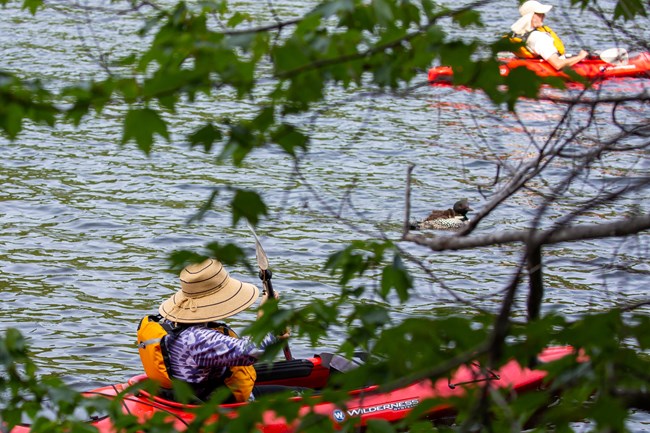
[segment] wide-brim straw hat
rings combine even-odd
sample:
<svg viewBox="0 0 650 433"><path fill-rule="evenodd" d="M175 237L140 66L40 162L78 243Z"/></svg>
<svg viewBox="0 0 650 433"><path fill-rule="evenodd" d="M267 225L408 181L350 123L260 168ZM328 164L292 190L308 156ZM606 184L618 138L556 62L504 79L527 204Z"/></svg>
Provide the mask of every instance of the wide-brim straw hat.
<svg viewBox="0 0 650 433"><path fill-rule="evenodd" d="M221 263L215 259L209 259L199 264L192 264L183 269L180 274L181 289L170 298L163 302L159 308L159 313L168 320L178 323L202 323L224 319L244 310L253 304L259 298L259 290L255 285L243 282L231 277Z"/></svg>

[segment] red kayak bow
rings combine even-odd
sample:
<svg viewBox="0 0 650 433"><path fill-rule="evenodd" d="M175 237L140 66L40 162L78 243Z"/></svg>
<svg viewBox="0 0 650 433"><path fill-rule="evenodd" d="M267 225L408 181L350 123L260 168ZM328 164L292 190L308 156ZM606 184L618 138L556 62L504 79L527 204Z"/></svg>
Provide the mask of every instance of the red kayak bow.
<svg viewBox="0 0 650 433"><path fill-rule="evenodd" d="M350 419L356 426L366 426L370 420L378 419L393 423L402 420L416 407L426 399L441 398L443 402L429 409L426 418L433 420L448 418L456 413L450 399L462 396L470 387L487 386L497 389L508 389L510 395L536 391L544 385L545 371L524 367L514 360L507 363L497 370L487 370L475 362L462 366L449 378L441 378L436 381L422 380L389 392L381 391L378 385L368 386L350 393L344 405L339 405L326 401L320 396L310 397L310 404L303 405L298 421L290 422L271 411L266 412L258 426L260 433L289 433L296 429L300 417L312 412L329 418L334 427ZM273 384L306 387L318 390L326 386L331 375L354 366L353 362L336 355L324 353L307 359L296 359L255 366L258 371L258 384ZM173 424L176 431L183 431L194 418L194 412L199 406L183 404L150 394L144 391L128 392L130 386L146 380L145 374L131 378L127 383L107 386L91 391L86 395L99 395L112 398L127 390L122 406L123 412L133 415L143 422L159 413L166 414L168 422ZM553 361L576 353L572 347L552 347L544 350L538 357L540 364ZM113 424L108 416L88 421L102 433L113 432ZM221 404L221 416L237 417L238 409L253 403ZM12 433L27 433L30 429L29 424L13 428ZM218 416L214 415L210 422L218 422ZM303 397L291 397L296 402Z"/></svg>
<svg viewBox="0 0 650 433"><path fill-rule="evenodd" d="M582 77L589 80L602 80L614 78L633 77L650 78L650 52L643 52L630 58L626 64L612 64L599 59L586 59L569 68ZM575 81L572 77L562 71L558 71L547 62L541 59L502 59L502 63L499 67L499 71L502 76L506 76L516 68L525 67L541 77L558 77L568 81ZM451 83L453 79L453 69L448 66L440 66L429 69L428 78L430 83Z"/></svg>

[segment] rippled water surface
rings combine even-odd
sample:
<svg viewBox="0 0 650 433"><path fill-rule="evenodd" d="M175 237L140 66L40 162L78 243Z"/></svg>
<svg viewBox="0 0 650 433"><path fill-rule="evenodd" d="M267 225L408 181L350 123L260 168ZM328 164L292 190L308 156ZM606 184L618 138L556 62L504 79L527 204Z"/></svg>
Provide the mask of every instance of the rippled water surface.
<svg viewBox="0 0 650 433"><path fill-rule="evenodd" d="M304 120L302 126L314 136L311 151L300 160L298 177L294 162L274 148L256 152L237 169L197 150L189 150L182 138L197 125L214 118L247 114L255 102L238 102L228 93L218 93L169 115L172 143L160 141L150 157L140 153L132 143L122 147L119 116L125 108L117 104L77 128L63 124L54 129L29 124L14 143L0 137L0 292L0 328L17 327L28 337L42 371L60 375L80 389L121 381L141 370L134 344L137 321L178 288L177 276L166 272L166 255L179 248L198 249L209 241L236 242L249 248L254 263L253 240L243 223L232 228L227 187L252 188L263 194L271 213L258 229L274 270L275 286L282 292L282 302L298 306L313 297L332 298L338 295L337 283L322 269L326 257L353 239L365 238L358 229L399 240L404 217L407 166L414 164L411 215L424 216L433 208L449 208L458 197L468 197L475 210L485 203L476 186L491 183L496 167L488 156L496 154L515 165L535 155L530 139L544 140L565 111L563 106L549 102L522 101L516 116L496 108L480 93L425 85L405 97L353 90L333 90L317 116ZM115 60L140 41L131 33L139 27L137 17L101 11L78 13L62 5L33 16L11 5L0 11L0 69L12 70L28 78L38 78L55 91L69 80L103 76L97 60L100 50ZM648 235L631 238L563 244L547 249L546 306L570 315L632 302L648 293ZM518 246L462 252L433 253L404 245L453 290L455 294L483 308L497 309L503 287L519 260ZM416 276L417 292L407 305L394 305L396 317L431 313L440 308L465 310L432 278L420 272ZM591 193L601 183L620 175L647 175L650 165L647 153L610 156L593 170L591 183L572 192L577 198ZM478 234L525 227L539 203L535 195L520 194L481 223ZM616 207L590 216L591 222L606 221L626 212L648 211L648 197L631 196ZM613 94L650 90L647 79L608 82L602 90ZM215 187L223 189L216 207L200 223L186 224ZM516 9L504 1L508 14L487 8L486 24L506 29L516 17ZM606 112L597 114L597 122L575 145L590 146L589 138L613 133ZM580 43L599 46L609 42L594 23L577 30ZM312 2L275 2L277 15L287 19L312 6ZM623 112L628 119L648 119L648 105L627 107ZM270 18L266 2L240 2L254 14ZM548 225L568 212L567 204L559 203L550 209ZM314 353L306 341L294 340L293 353L300 356ZM556 166L542 181L551 183L565 174L566 167ZM244 268L231 270L234 275L254 283L257 277ZM650 430L650 417L641 413L635 430ZM556 27L570 28L565 15L559 14ZM578 110L572 114L578 122L589 113ZM332 217L340 212L354 227ZM250 312L238 319L244 324L253 318ZM334 336L322 346L336 347ZM633 273L617 265L632 265Z"/></svg>

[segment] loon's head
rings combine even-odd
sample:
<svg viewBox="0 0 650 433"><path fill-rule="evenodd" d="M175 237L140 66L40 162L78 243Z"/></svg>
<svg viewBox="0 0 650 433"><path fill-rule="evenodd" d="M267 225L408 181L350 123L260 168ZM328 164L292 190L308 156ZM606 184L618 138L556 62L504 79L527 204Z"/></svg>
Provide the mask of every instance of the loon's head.
<svg viewBox="0 0 650 433"><path fill-rule="evenodd" d="M465 217L469 211L470 211L474 210L470 208L467 197L456 202L453 207L454 212Z"/></svg>

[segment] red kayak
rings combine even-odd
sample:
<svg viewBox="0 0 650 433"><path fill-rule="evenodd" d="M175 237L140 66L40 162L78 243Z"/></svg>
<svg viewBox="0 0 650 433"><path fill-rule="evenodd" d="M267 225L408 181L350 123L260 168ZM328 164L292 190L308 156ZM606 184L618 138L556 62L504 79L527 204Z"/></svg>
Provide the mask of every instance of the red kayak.
<svg viewBox="0 0 650 433"><path fill-rule="evenodd" d="M632 77L650 78L650 52L643 52L635 56L629 58L627 64L612 64L599 59L585 59L570 68L582 77L591 80L601 80L613 78ZM499 71L502 76L507 76L514 68L525 67L541 77L559 77L569 81L574 81L574 79L562 71L558 71L547 62L541 59L502 59L502 63L499 67ZM451 83L453 76L453 71L451 67L445 66L438 66L430 69L428 74L429 82L434 83Z"/></svg>
<svg viewBox="0 0 650 433"><path fill-rule="evenodd" d="M475 362L459 368L450 379L442 378L434 382L423 380L390 392L381 391L377 385L370 386L351 392L343 407L324 400L318 395L309 397L312 407L305 404L299 414L304 415L311 411L329 418L335 427L349 419L357 426L366 426L369 420L379 419L391 422L400 421L424 400L432 398L448 398L462 396L468 387L487 386L495 388L508 388L511 395L516 393L533 392L543 386L546 372L524 367L513 360L496 370L487 370ZM325 387L331 374L349 369L354 363L337 355L324 353L308 359L297 359L256 366L258 373L258 384L273 384L297 386L319 389ZM143 422L158 413L164 413L177 431L183 431L194 418L193 410L199 406L182 404L149 394L143 390L125 396L122 406L123 412L134 415ZM268 410L259 426L261 433L287 433L296 430L297 422L290 422ZM144 374L132 378L126 383L107 386L88 392L87 395L99 395L112 398L132 385L147 379ZM551 362L576 352L570 347L552 347L544 350L538 357L540 363ZM430 409L426 418L433 420L448 418L456 412L450 402L440 404ZM110 417L94 417L90 423L103 433L113 432ZM256 403L234 403L220 406L228 416L237 417L237 410L246 405ZM29 424L13 428L12 433L29 432ZM303 397L291 397L297 402ZM214 423L219 420L214 414Z"/></svg>

